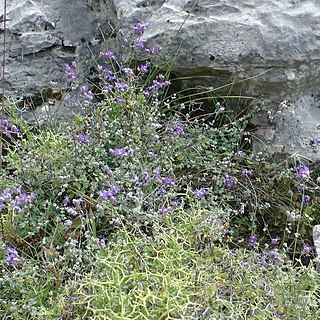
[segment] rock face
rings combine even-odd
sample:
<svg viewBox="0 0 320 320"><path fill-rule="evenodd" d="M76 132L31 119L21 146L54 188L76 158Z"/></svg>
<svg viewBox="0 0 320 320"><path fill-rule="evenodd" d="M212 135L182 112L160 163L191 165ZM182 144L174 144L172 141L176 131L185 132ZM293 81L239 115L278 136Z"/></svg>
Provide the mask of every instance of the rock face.
<svg viewBox="0 0 320 320"><path fill-rule="evenodd" d="M8 2L7 27L8 45L6 82L7 94L30 95L35 91L50 87L50 81L58 82L63 87L63 64L75 58L79 60L84 70L90 66L93 56L101 50L103 35L107 37L110 30L109 23L129 25L139 22L150 23L153 27L145 31L144 38L148 43L163 46L163 58L172 61L172 72L177 76L211 76L200 79L196 82L215 87L227 84L233 84L226 89L246 96L263 97L252 103L260 106L263 111L255 120L258 130L253 135L256 150L270 146L285 146L288 152L292 153L296 152L312 159L318 158L320 154L320 146L314 140L320 133L320 80L319 74L320 44L320 2L313 0L263 1L255 0L78 0L13 0ZM0 0L0 15L3 10L3 0ZM144 55L137 58L143 60Z"/></svg>
<svg viewBox="0 0 320 320"><path fill-rule="evenodd" d="M319 75L320 41L320 2L312 0L291 0L286 1L270 0L266 1L254 0L189 0L145 0L118 0L114 2L118 18L128 23L141 21L150 23L154 27L147 30L144 37L149 42L157 43L165 47L170 43L166 56L174 60L172 71L178 76L208 75L213 77L206 84L217 86L233 82L232 90L243 95L258 97L263 94L262 100L254 102L261 106L264 112L254 120L260 129L253 135L259 143L254 144L256 150L270 146L284 145L289 153L296 152L310 158L319 158L320 148L315 141L316 136L320 134L320 79Z"/></svg>
<svg viewBox="0 0 320 320"><path fill-rule="evenodd" d="M111 1L83 0L72 1L68 0L13 0L7 2L7 31L6 70L6 89L5 94L8 96L25 97L24 103L26 107L35 107L42 102L26 98L48 91L59 91L65 87L66 82L64 78L64 65L74 59L80 62L80 68L86 70L101 48L103 36L108 37L110 30L108 20L115 15ZM3 42L3 23L0 23L1 37L0 53L2 58ZM3 12L4 1L0 0L0 16Z"/></svg>

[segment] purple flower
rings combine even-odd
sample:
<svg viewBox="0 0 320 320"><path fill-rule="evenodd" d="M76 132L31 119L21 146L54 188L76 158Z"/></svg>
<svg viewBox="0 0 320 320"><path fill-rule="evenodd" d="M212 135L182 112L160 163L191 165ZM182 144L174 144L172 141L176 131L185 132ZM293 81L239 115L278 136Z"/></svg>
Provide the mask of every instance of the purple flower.
<svg viewBox="0 0 320 320"><path fill-rule="evenodd" d="M312 253L312 248L306 244L303 244L303 253L307 255L310 255L311 251Z"/></svg>
<svg viewBox="0 0 320 320"><path fill-rule="evenodd" d="M78 79L78 75L75 70L76 66L77 68L77 63L74 61L70 63L72 64L65 64L65 76L68 80L74 84L76 83Z"/></svg>
<svg viewBox="0 0 320 320"><path fill-rule="evenodd" d="M250 169L242 168L242 172L241 175L244 176L251 176L252 175L252 171Z"/></svg>
<svg viewBox="0 0 320 320"><path fill-rule="evenodd" d="M112 171L109 167L109 166L106 165L105 167L105 171L109 177L110 176L112 175Z"/></svg>
<svg viewBox="0 0 320 320"><path fill-rule="evenodd" d="M320 143L320 136L319 136L315 138L316 141L319 145Z"/></svg>
<svg viewBox="0 0 320 320"><path fill-rule="evenodd" d="M85 102L89 102L93 100L94 98L94 96L92 92L90 91L84 93L84 98Z"/></svg>
<svg viewBox="0 0 320 320"><path fill-rule="evenodd" d="M311 201L311 197L309 195L305 195L307 196L304 196L303 200L303 204L308 205Z"/></svg>
<svg viewBox="0 0 320 320"><path fill-rule="evenodd" d="M184 133L184 128L182 126L176 125L172 125L174 126L170 126L169 129L169 134L184 135L185 131Z"/></svg>
<svg viewBox="0 0 320 320"><path fill-rule="evenodd" d="M165 177L161 177L161 180L165 188L172 187L176 186L175 185L174 179L169 177L170 178Z"/></svg>
<svg viewBox="0 0 320 320"><path fill-rule="evenodd" d="M208 190L204 189L204 187L201 187L201 188L194 191L194 193L198 200L200 200L205 196L209 194Z"/></svg>
<svg viewBox="0 0 320 320"><path fill-rule="evenodd" d="M151 48L147 48L146 47L145 52L150 54L152 55L154 55L163 49L160 47L149 47Z"/></svg>
<svg viewBox="0 0 320 320"><path fill-rule="evenodd" d="M271 239L271 243L274 245L278 244L280 240L280 238L281 237L277 236L276 237Z"/></svg>
<svg viewBox="0 0 320 320"><path fill-rule="evenodd" d="M81 198L75 199L73 199L72 202L76 207L79 207L82 202L83 202L83 198L79 197Z"/></svg>
<svg viewBox="0 0 320 320"><path fill-rule="evenodd" d="M132 46L133 47L140 48L138 49L143 49L144 47L144 41L137 39L139 40L135 40Z"/></svg>
<svg viewBox="0 0 320 320"><path fill-rule="evenodd" d="M246 154L244 153L246 152L244 152L240 150L236 152L235 155L235 156L240 157Z"/></svg>
<svg viewBox="0 0 320 320"><path fill-rule="evenodd" d="M228 190L232 190L233 186L233 180L227 172L224 172L224 175L225 179L224 184L225 188L230 189Z"/></svg>
<svg viewBox="0 0 320 320"><path fill-rule="evenodd" d="M172 213L172 208L170 207L163 207L158 211L162 214L168 214Z"/></svg>
<svg viewBox="0 0 320 320"><path fill-rule="evenodd" d="M257 244L258 239L257 235L251 235L249 238L248 244L251 246L256 246Z"/></svg>
<svg viewBox="0 0 320 320"><path fill-rule="evenodd" d="M8 265L16 265L16 264L19 260L19 256L17 250L15 248L9 247L6 250L6 261Z"/></svg>
<svg viewBox="0 0 320 320"><path fill-rule="evenodd" d="M113 87L111 84L107 84L109 85L104 85L102 89L103 89L104 92L110 92Z"/></svg>
<svg viewBox="0 0 320 320"><path fill-rule="evenodd" d="M17 186L13 188L13 193L16 194L20 194L21 192L21 188L23 187L19 186Z"/></svg>
<svg viewBox="0 0 320 320"><path fill-rule="evenodd" d="M84 144L91 144L92 142L89 138L89 136L84 134L75 134L74 137L79 143Z"/></svg>
<svg viewBox="0 0 320 320"><path fill-rule="evenodd" d="M137 71L142 73L144 74L148 73L149 69L148 67L149 65L147 62L146 64L138 66L137 67Z"/></svg>
<svg viewBox="0 0 320 320"><path fill-rule="evenodd" d="M104 200L108 200L113 204L115 205L117 202L117 200L115 196L118 193L119 189L116 185L112 184L109 185L109 190L102 190L98 191L98 195Z"/></svg>
<svg viewBox="0 0 320 320"><path fill-rule="evenodd" d="M7 188L5 189L4 189L0 196L1 201L10 201L12 198L12 196L9 189Z"/></svg>
<svg viewBox="0 0 320 320"><path fill-rule="evenodd" d="M128 153L125 148L114 148L116 149L111 149L110 148L109 153L112 155L116 157L123 157L128 155Z"/></svg>
<svg viewBox="0 0 320 320"><path fill-rule="evenodd" d="M78 213L75 206L71 206L66 208L67 213L72 214L70 215L76 216Z"/></svg>
<svg viewBox="0 0 320 320"><path fill-rule="evenodd" d="M130 88L130 85L123 82L115 82L115 88L121 91L122 91L126 90Z"/></svg>
<svg viewBox="0 0 320 320"><path fill-rule="evenodd" d="M271 260L275 260L276 258L277 252L278 250L274 248L275 249L271 249L268 254L268 258Z"/></svg>
<svg viewBox="0 0 320 320"><path fill-rule="evenodd" d="M64 205L68 205L67 204L69 200L69 195L67 194L64 199L63 202Z"/></svg>
<svg viewBox="0 0 320 320"><path fill-rule="evenodd" d="M109 58L113 60L116 60L116 58L115 54L111 51L107 51L105 52L100 52L100 55L104 57L105 58Z"/></svg>
<svg viewBox="0 0 320 320"><path fill-rule="evenodd" d="M148 23L143 24L139 23L137 24L132 26L132 28L134 31L136 33L141 36L142 35L143 35L145 29L149 28L150 26L150 24Z"/></svg>
<svg viewBox="0 0 320 320"><path fill-rule="evenodd" d="M101 246L105 246L105 243L107 239L105 236L100 240L98 242L98 246L101 247Z"/></svg>
<svg viewBox="0 0 320 320"><path fill-rule="evenodd" d="M156 153L152 152L148 152L147 155L148 157L155 158L158 156Z"/></svg>
<svg viewBox="0 0 320 320"><path fill-rule="evenodd" d="M154 171L154 176L157 180L161 180L160 172L160 168L158 167L156 167Z"/></svg>
<svg viewBox="0 0 320 320"><path fill-rule="evenodd" d="M299 164L297 167L298 172L298 176L303 180L308 180L310 177L310 172L308 167L302 164Z"/></svg>
<svg viewBox="0 0 320 320"><path fill-rule="evenodd" d="M181 200L177 199L173 200L170 200L170 205L174 208L176 208L180 206L181 204Z"/></svg>

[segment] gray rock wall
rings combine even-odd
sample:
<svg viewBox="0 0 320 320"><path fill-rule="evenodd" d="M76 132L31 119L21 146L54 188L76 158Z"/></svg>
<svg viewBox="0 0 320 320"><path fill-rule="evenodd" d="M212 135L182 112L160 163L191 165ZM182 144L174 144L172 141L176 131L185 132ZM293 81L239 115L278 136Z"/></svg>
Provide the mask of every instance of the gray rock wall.
<svg viewBox="0 0 320 320"><path fill-rule="evenodd" d="M153 27L146 30L144 37L148 45L155 44L163 46L163 59L174 60L171 71L178 76L187 76L206 75L211 77L197 82L214 87L231 83L235 93L262 98L254 102L264 110L255 120L259 130L253 134L255 150L278 146L285 146L287 151L315 159L320 156L320 148L315 139L320 133L320 79L319 75L320 43L320 2L313 0L268 1L254 0L103 0L13 0L8 3L8 44L6 84L7 94L24 95L32 95L34 91L51 86L51 81L58 82L57 87L64 87L63 64L74 59L78 59L83 70L88 70L93 57L100 51L103 40L103 33L106 37L110 29L110 23L114 25L121 24L128 26L136 22L150 23ZM3 0L0 0L0 15L3 8ZM141 60L145 58L143 55L136 57Z"/></svg>
<svg viewBox="0 0 320 320"><path fill-rule="evenodd" d="M263 150L269 147L284 146L290 152L314 159L320 156L320 148L315 139L320 133L320 94L319 89L320 79L319 75L320 41L320 2L315 0L298 0L286 1L270 0L266 1L254 0L200 0L196 2L177 0L157 1L119 0L114 2L118 17L129 23L140 21L152 23L153 28L146 31L145 39L150 42L166 44L171 43L166 58L176 57L171 69L177 76L196 75L209 75L213 77L206 84L212 86L218 86L228 83L233 83L232 87L235 92L246 96L263 97L255 102L265 111L254 120L259 129L253 134L255 151ZM176 52L180 53L177 57Z"/></svg>
<svg viewBox="0 0 320 320"><path fill-rule="evenodd" d="M7 2L7 26L7 48L6 71L6 95L24 96L33 95L35 91L52 86L52 82L57 82L56 87L60 88L65 85L64 72L64 64L74 59L80 61L80 67L85 68L99 52L104 36L108 37L110 30L108 22L114 13L112 3L108 1L82 0L13 0ZM0 0L0 14L3 13L3 0ZM0 24L1 37L3 40L3 24ZM0 52L2 57L2 46L0 46Z"/></svg>

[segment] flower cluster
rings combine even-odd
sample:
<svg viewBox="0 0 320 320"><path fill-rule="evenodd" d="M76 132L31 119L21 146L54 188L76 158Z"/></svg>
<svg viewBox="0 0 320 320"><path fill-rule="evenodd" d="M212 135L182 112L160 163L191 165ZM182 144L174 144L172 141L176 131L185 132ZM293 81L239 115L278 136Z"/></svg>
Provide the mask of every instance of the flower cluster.
<svg viewBox="0 0 320 320"><path fill-rule="evenodd" d="M208 190L203 187L199 188L201 189L196 189L194 192L194 194L198 200L202 200L201 199L209 194Z"/></svg>
<svg viewBox="0 0 320 320"><path fill-rule="evenodd" d="M226 189L231 190L233 189L233 179L229 174L228 172L224 172L225 182L224 180L224 185Z"/></svg>
<svg viewBox="0 0 320 320"><path fill-rule="evenodd" d="M78 66L77 62L75 61L73 61L69 64L65 64L65 76L72 84L74 89L77 86L78 82L78 75L76 71L76 69Z"/></svg>
<svg viewBox="0 0 320 320"><path fill-rule="evenodd" d="M169 128L169 134L172 135L184 135L185 131L184 133L184 128L180 125L171 125Z"/></svg>
<svg viewBox="0 0 320 320"><path fill-rule="evenodd" d="M91 144L92 142L92 140L90 140L89 136L84 134L75 134L74 137L79 143L84 144Z"/></svg>
<svg viewBox="0 0 320 320"><path fill-rule="evenodd" d="M98 195L104 200L108 200L113 204L115 205L117 202L117 198L115 197L119 190L119 189L116 185L112 184L109 185L109 190L102 190L98 191Z"/></svg>
<svg viewBox="0 0 320 320"><path fill-rule="evenodd" d="M27 194L21 192L21 186L17 186L11 190L8 188L4 189L0 195L0 212L7 207L10 207L17 211L21 211L24 208L31 204L35 197L34 193Z"/></svg>
<svg viewBox="0 0 320 320"><path fill-rule="evenodd" d="M16 265L16 264L19 260L20 259L18 253L16 249L11 247L7 247L6 252L6 261L8 265Z"/></svg>
<svg viewBox="0 0 320 320"><path fill-rule="evenodd" d="M308 180L310 177L310 171L308 167L302 164L299 164L297 167L297 171L298 175L300 178L300 179L304 180Z"/></svg>
<svg viewBox="0 0 320 320"><path fill-rule="evenodd" d="M16 125L14 124L13 123L11 118L8 118L4 119L0 119L0 131L2 131L2 134L10 138L12 138L12 134L16 134L19 138L20 136L20 131Z"/></svg>

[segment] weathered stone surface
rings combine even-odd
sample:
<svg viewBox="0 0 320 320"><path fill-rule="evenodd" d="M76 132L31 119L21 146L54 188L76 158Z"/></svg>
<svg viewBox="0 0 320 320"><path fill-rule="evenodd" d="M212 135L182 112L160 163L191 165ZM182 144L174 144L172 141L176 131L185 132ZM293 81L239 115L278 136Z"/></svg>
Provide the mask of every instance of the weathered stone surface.
<svg viewBox="0 0 320 320"><path fill-rule="evenodd" d="M316 255L320 262L320 225L315 225L313 229L313 238L314 244L316 251ZM317 269L319 273L320 271L320 263L318 261Z"/></svg>
<svg viewBox="0 0 320 320"><path fill-rule="evenodd" d="M64 77L64 64L75 59L80 62L80 70L87 70L90 65L101 49L101 45L103 41L103 36L107 37L110 31L109 20L114 14L111 1L85 0L70 1L64 0L13 0L7 2L7 20L6 81L6 89L5 94L9 96L13 95L17 97L25 96L32 96L46 88L51 88L58 91L64 88L66 84ZM4 1L0 0L0 16L3 12ZM1 32L1 44L3 44L3 22L0 26ZM0 53L2 58L3 46L0 44ZM26 98L25 105L30 100Z"/></svg>
<svg viewBox="0 0 320 320"><path fill-rule="evenodd" d="M139 22L149 22L153 27L146 30L144 38L149 45L156 44L163 47L164 59L173 60L172 71L176 76L187 76L206 75L211 77L197 82L214 87L233 82L232 89L236 92L246 96L263 97L255 102L264 110L255 120L259 130L252 135L256 142L253 147L258 151L273 146L285 146L288 152L297 153L312 159L318 158L320 154L320 146L314 140L320 133L320 79L319 75L320 43L320 2L313 0L268 1L252 0L79 0L13 0L8 2L8 22L7 29L8 43L6 83L6 95L27 96L48 87L59 89L65 85L63 74L64 63L76 59L80 61L80 65L83 70L89 70L92 59L101 49L103 34L107 37L110 29L108 23L129 25ZM0 16L3 11L3 0L0 0ZM52 85L51 80L58 84Z"/></svg>
<svg viewBox="0 0 320 320"><path fill-rule="evenodd" d="M255 121L261 128L256 134L256 141L262 141L254 145L256 149L283 144L289 152L297 152L307 157L316 158L320 155L320 147L314 143L316 137L320 132L320 79L319 75L320 43L320 2L312 0L293 0L289 1L231 0L176 0L166 1L116 0L114 4L119 18L128 24L140 21L152 23L153 27L147 30L143 38L150 43L157 43L165 47L169 46L166 57L175 59L171 69L177 76L200 75L210 75L214 77L206 83L214 86L234 82L233 88L236 92L255 97L262 95L264 113ZM278 111L278 106L283 100L287 100L286 107ZM267 114L270 109L272 118Z"/></svg>

